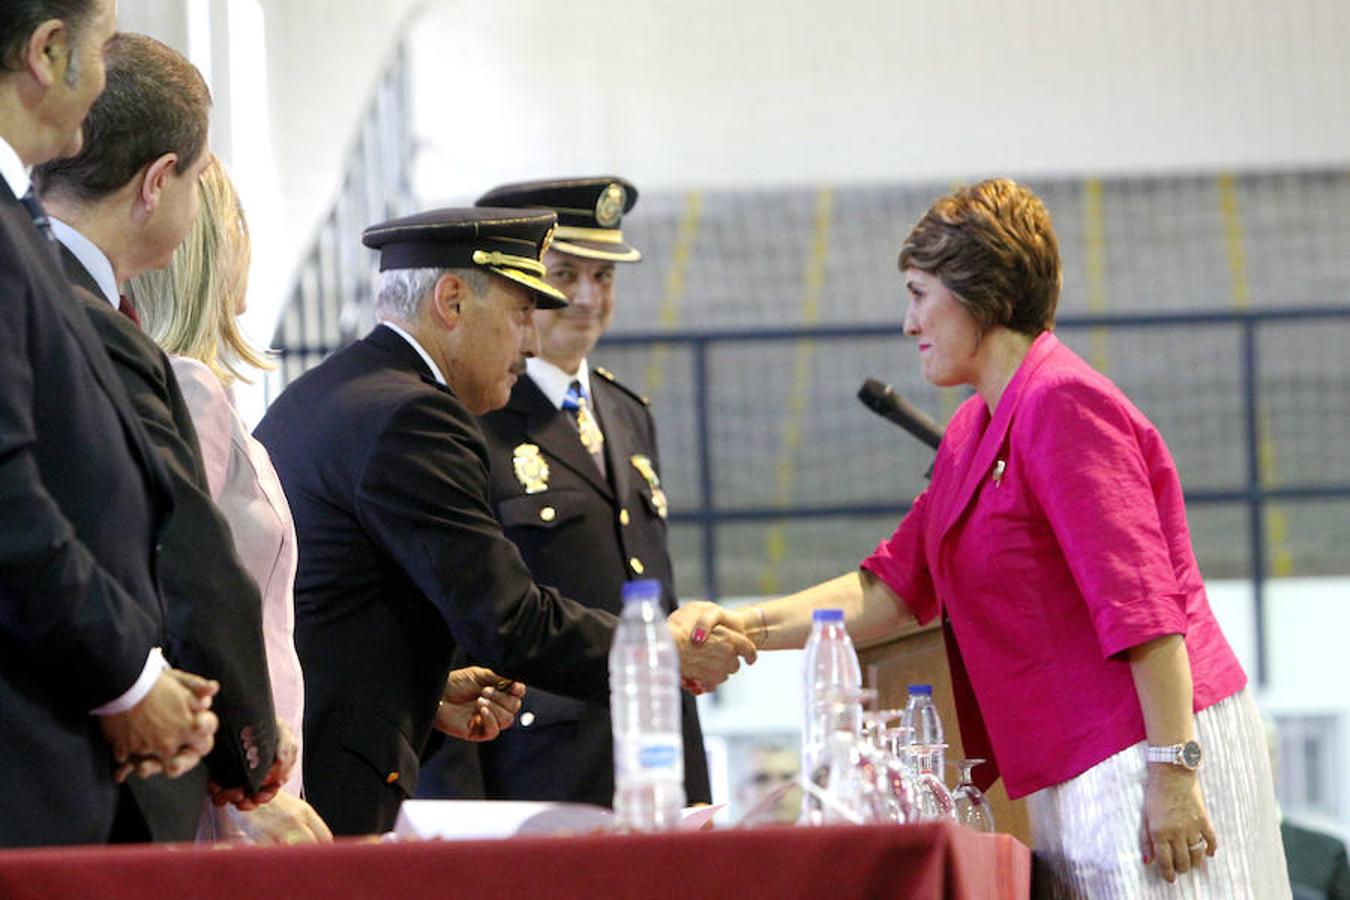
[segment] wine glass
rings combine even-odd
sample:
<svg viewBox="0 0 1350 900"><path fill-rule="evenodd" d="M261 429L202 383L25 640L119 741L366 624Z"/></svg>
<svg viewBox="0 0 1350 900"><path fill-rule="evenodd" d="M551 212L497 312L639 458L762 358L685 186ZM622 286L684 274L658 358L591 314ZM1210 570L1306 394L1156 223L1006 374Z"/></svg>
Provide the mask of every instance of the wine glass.
<svg viewBox="0 0 1350 900"><path fill-rule="evenodd" d="M881 796L885 804L885 821L902 824L918 821L917 796L917 785L914 771L911 765L908 750L912 729L906 726L887 727L887 723L901 719L904 710L880 710L875 715L878 727L876 736L877 744L877 772Z"/></svg>
<svg viewBox="0 0 1350 900"><path fill-rule="evenodd" d="M871 813L871 821L903 824L913 819L913 783L902 760L893 751L891 722L899 720L903 712L900 708L864 712L864 729L863 754L870 768L869 777L876 787L870 796L873 806Z"/></svg>
<svg viewBox="0 0 1350 900"><path fill-rule="evenodd" d="M992 809L986 797L973 782L971 775L973 768L987 761L977 758L953 759L949 764L959 769L958 783L952 792L958 821L978 831L992 833L996 830Z"/></svg>
<svg viewBox="0 0 1350 900"><path fill-rule="evenodd" d="M936 821L940 820L957 821L956 807L952 794L936 771L936 765L946 748L945 744L910 744L910 751L917 772L916 781L916 805L920 821Z"/></svg>

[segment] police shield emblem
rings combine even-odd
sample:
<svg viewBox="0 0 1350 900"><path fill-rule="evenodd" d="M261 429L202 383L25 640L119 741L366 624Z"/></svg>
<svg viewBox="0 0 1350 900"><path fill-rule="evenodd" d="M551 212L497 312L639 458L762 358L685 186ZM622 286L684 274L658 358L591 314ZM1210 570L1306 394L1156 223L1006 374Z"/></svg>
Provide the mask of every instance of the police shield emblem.
<svg viewBox="0 0 1350 900"><path fill-rule="evenodd" d="M603 191L597 201L595 209L595 217L598 225L603 228L612 228L619 223L627 200L625 188L616 183L611 183Z"/></svg>
<svg viewBox="0 0 1350 900"><path fill-rule="evenodd" d="M522 443L513 449L513 465L516 476L526 494L536 494L548 489L549 467L538 446L532 443Z"/></svg>

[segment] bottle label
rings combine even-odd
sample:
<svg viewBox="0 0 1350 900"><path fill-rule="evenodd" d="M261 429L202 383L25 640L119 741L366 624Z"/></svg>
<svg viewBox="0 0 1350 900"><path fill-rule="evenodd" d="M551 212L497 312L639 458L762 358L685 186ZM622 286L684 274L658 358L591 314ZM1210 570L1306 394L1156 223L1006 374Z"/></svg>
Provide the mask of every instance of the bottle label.
<svg viewBox="0 0 1350 900"><path fill-rule="evenodd" d="M678 733L644 735L615 741L615 768L616 778L641 783L667 780L673 776L683 780L683 751L681 737Z"/></svg>

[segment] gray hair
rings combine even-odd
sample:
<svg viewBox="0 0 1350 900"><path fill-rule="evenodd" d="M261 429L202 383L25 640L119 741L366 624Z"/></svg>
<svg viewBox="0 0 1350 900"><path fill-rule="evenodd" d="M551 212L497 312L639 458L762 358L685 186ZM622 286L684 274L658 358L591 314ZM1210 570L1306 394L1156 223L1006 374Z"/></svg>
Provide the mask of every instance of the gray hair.
<svg viewBox="0 0 1350 900"><path fill-rule="evenodd" d="M431 295L437 282L445 274L454 274L464 279L473 293L480 298L489 290L489 273L476 269L416 268L412 269L391 269L380 273L375 303L375 311L377 316L390 318L400 322L410 323L415 321L420 314L423 301Z"/></svg>

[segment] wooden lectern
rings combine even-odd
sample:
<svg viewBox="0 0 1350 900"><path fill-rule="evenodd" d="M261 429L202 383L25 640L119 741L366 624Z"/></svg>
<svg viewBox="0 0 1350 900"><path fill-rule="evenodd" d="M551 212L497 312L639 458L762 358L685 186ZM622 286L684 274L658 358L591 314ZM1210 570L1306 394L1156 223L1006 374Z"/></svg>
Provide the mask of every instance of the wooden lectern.
<svg viewBox="0 0 1350 900"><path fill-rule="evenodd" d="M946 759L962 758L963 754L953 698L945 645L940 625L935 623L895 640L860 648L859 654L865 685L878 691L878 709L902 708L906 702L908 684L932 684L933 698L944 725L944 734L949 745ZM1001 779L986 793L993 810L998 831L1011 834L1027 846L1031 845L1029 821L1023 801L1009 800ZM942 776L950 784L955 774L950 769Z"/></svg>

